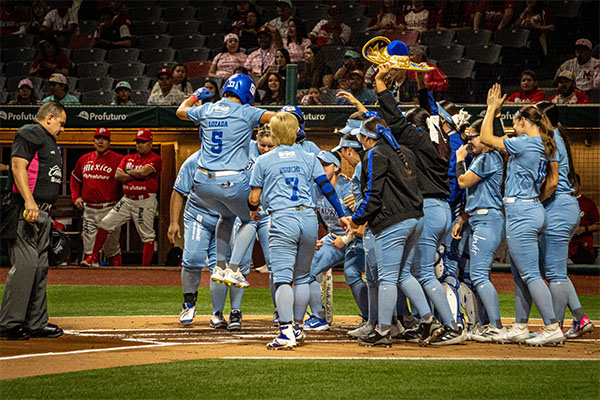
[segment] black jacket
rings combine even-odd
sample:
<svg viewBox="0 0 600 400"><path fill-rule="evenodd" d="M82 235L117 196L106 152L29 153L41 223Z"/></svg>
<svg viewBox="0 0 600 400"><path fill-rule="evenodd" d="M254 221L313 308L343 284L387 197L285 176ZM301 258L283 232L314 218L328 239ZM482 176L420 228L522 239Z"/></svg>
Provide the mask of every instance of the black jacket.
<svg viewBox="0 0 600 400"><path fill-rule="evenodd" d="M448 172L449 164L442 159L430 139L428 132L424 132L408 122L397 105L396 101L390 91L387 90L382 92L377 93L381 113L384 119L391 129L394 136L400 145L404 145L410 149L415 154L418 172L419 184L424 198L446 199L450 194Z"/></svg>
<svg viewBox="0 0 600 400"><path fill-rule="evenodd" d="M400 147L413 174L408 175L403 161L400 157L383 139L379 139L378 144L363 155L361 177L361 186L363 194L363 200L352 217L355 224L360 225L368 222L369 227L374 234L378 234L386 228L409 218L419 218L423 216L423 200L417 179L418 175L416 168L415 155L405 146Z"/></svg>

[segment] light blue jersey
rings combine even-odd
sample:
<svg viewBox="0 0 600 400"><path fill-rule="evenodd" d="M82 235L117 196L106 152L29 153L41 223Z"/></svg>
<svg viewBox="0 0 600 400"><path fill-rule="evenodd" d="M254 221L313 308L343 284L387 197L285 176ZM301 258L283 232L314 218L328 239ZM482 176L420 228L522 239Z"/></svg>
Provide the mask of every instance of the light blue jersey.
<svg viewBox="0 0 600 400"><path fill-rule="evenodd" d="M479 154L473 161L468 169L482 179L479 182L466 189L467 197L465 212L471 212L477 209L496 209L500 210L502 207L502 202L501 187L503 171L503 160L500 154L496 151L490 151Z"/></svg>
<svg viewBox="0 0 600 400"><path fill-rule="evenodd" d="M328 199L324 196L320 190L315 190L316 194L316 205L321 218L327 227L328 233L333 233L339 236L343 236L345 234L339 224L339 218L336 211L331 204ZM351 181L342 176L339 176L337 184L335 186L335 190L341 202L342 207L346 216L352 216L352 210L345 206L342 199L350 194L351 186Z"/></svg>
<svg viewBox="0 0 600 400"><path fill-rule="evenodd" d="M564 141L558 129L554 129L554 139L557 146L557 150L554 157L550 161L558 162L559 166L559 177L558 184L554 192L556 194L570 194L574 192L569 179L569 174L570 172L568 155Z"/></svg>
<svg viewBox="0 0 600 400"><path fill-rule="evenodd" d="M508 162L505 187L505 196L523 199L528 199L537 198L540 193L540 188L546 177L547 158L545 154L541 136L534 137L530 137L526 135L521 135L516 137L504 139L504 145L510 157Z"/></svg>
<svg viewBox="0 0 600 400"><path fill-rule="evenodd" d="M271 151L260 156L255 164L250 183L251 188L259 187L263 189L261 198L264 208L269 212L300 206L315 208L313 197L313 180L325 173L315 154L305 152L297 145L292 146L281 145Z"/></svg>
<svg viewBox="0 0 600 400"><path fill-rule="evenodd" d="M363 200L361 185L361 180L362 162L359 162L356 166L352 177L351 184L351 191L355 198L355 209L358 209Z"/></svg>
<svg viewBox="0 0 600 400"><path fill-rule="evenodd" d="M306 140L305 140L300 143L297 143L297 146L300 146L301 149L308 153L313 153L315 156L318 155L321 150L320 149L314 142Z"/></svg>
<svg viewBox="0 0 600 400"><path fill-rule="evenodd" d="M249 151L251 136L254 129L258 124L265 110L259 109L249 105L242 105L227 98L224 98L215 103L207 103L198 107L192 107L187 111L187 115L191 121L200 126L203 144L198 166L211 171L234 170L242 171L247 167L249 160Z"/></svg>
<svg viewBox="0 0 600 400"><path fill-rule="evenodd" d="M209 209L205 202L193 191L193 181L198 165L198 161L202 150L198 150L185 160L180 169L174 184L174 189L183 194L188 196L186 204L186 208L190 207L192 211L200 212L216 217L215 224L219 217L219 214Z"/></svg>

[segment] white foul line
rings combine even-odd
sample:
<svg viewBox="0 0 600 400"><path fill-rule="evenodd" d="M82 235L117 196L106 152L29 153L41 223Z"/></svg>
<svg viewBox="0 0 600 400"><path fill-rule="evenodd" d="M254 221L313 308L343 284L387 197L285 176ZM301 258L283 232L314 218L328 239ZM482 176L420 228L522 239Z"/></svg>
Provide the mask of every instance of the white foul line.
<svg viewBox="0 0 600 400"><path fill-rule="evenodd" d="M171 346L179 344L177 343L157 343L157 344L134 346L127 346L110 348L96 349L79 350L64 352L55 352L45 353L29 354L13 356L4 357L0 357L0 361L15 359L30 358L34 357L51 356L64 355L79 354L109 351L126 350L147 348L158 347Z"/></svg>
<svg viewBox="0 0 600 400"><path fill-rule="evenodd" d="M379 360L383 361L398 360L417 360L421 361L426 360L445 361L443 360L454 361L600 361L599 359L579 358L535 358L531 357L509 358L493 358L471 357L456 357L452 358L444 357L316 357L312 356L302 357L237 357L233 356L231 357L221 357L218 359L229 360L247 360L251 359L258 360Z"/></svg>

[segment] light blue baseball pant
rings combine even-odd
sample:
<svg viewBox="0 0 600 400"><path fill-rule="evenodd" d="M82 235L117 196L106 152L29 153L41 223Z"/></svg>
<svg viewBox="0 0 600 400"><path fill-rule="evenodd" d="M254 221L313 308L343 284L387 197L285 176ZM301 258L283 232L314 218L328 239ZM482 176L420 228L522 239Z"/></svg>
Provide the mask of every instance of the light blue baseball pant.
<svg viewBox="0 0 600 400"><path fill-rule="evenodd" d="M261 218L257 223L257 233L258 237L263 253L266 265L267 265L269 273L271 273L271 265L269 247L269 231L271 220L270 215L263 211L260 211L259 214Z"/></svg>
<svg viewBox="0 0 600 400"><path fill-rule="evenodd" d="M506 236L511 258L522 281L527 287L546 325L557 322L552 304L552 297L550 291L543 280L540 271L540 263L539 242L546 227L546 215L542 204L537 200L527 200L515 199L514 202L505 202L506 222ZM517 310L518 297L517 287L515 290L515 301ZM516 320L522 319L518 322L525 322L522 316ZM519 284L515 278L515 287Z"/></svg>
<svg viewBox="0 0 600 400"><path fill-rule="evenodd" d="M472 231L470 239L470 276L472 284L485 309L487 315L491 324L497 327L501 318L499 308L498 295L490 279L491 268L494 256L497 249L504 237L505 233L505 225L504 216L501 210L495 209L487 209L487 214L480 214L476 211L469 217L469 222Z"/></svg>
<svg viewBox="0 0 600 400"><path fill-rule="evenodd" d="M369 313L368 320L372 326L376 326L378 315L378 280L377 263L375 249L375 238L372 232L367 228L362 238L365 261L365 276L367 283Z"/></svg>
<svg viewBox="0 0 600 400"><path fill-rule="evenodd" d="M229 263L237 266L241 265L242 261L256 234L256 223L251 220L247 201L250 191L249 181L246 175L242 172L233 175L217 177L210 177L197 169L194 178L194 189L197 195L207 203L208 207L221 215L216 230L217 264L225 265L228 252L229 254L231 236L236 217L240 218L242 224L238 232L234 247L231 251L231 257Z"/></svg>
<svg viewBox="0 0 600 400"><path fill-rule="evenodd" d="M216 254L215 235L216 225L218 221L217 217L198 211L192 207L185 206L183 218L184 224L184 246L182 260L182 268L204 268L207 264L207 257L209 270L212 271L216 263Z"/></svg>

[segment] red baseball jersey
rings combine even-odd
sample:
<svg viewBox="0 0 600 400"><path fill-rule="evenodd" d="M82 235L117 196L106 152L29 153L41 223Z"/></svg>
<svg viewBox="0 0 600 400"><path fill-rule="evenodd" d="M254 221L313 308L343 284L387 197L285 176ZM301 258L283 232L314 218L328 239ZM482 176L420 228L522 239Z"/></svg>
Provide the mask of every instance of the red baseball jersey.
<svg viewBox="0 0 600 400"><path fill-rule="evenodd" d="M71 174L70 184L71 190L71 196L74 203L80 196L87 203L106 203L116 201L121 197L121 184L114 178L116 170L123 157L123 156L110 150L99 156L95 151L85 154L78 160L74 169Z"/></svg>
<svg viewBox="0 0 600 400"><path fill-rule="evenodd" d="M600 214L596 205L593 200L581 194L577 199L579 204L580 212L580 220L579 227L587 227L600 222ZM569 256L575 255L580 248L590 253L594 253L594 237L592 233L583 233L573 237L569 244Z"/></svg>
<svg viewBox="0 0 600 400"><path fill-rule="evenodd" d="M118 167L124 171L139 168L149 165L154 171L144 179L140 180L134 179L127 182L123 183L123 191L124 195L128 195L137 196L146 194L157 193L159 188L158 182L159 176L162 166L162 160L158 155L151 151L142 157L139 153L124 156Z"/></svg>

